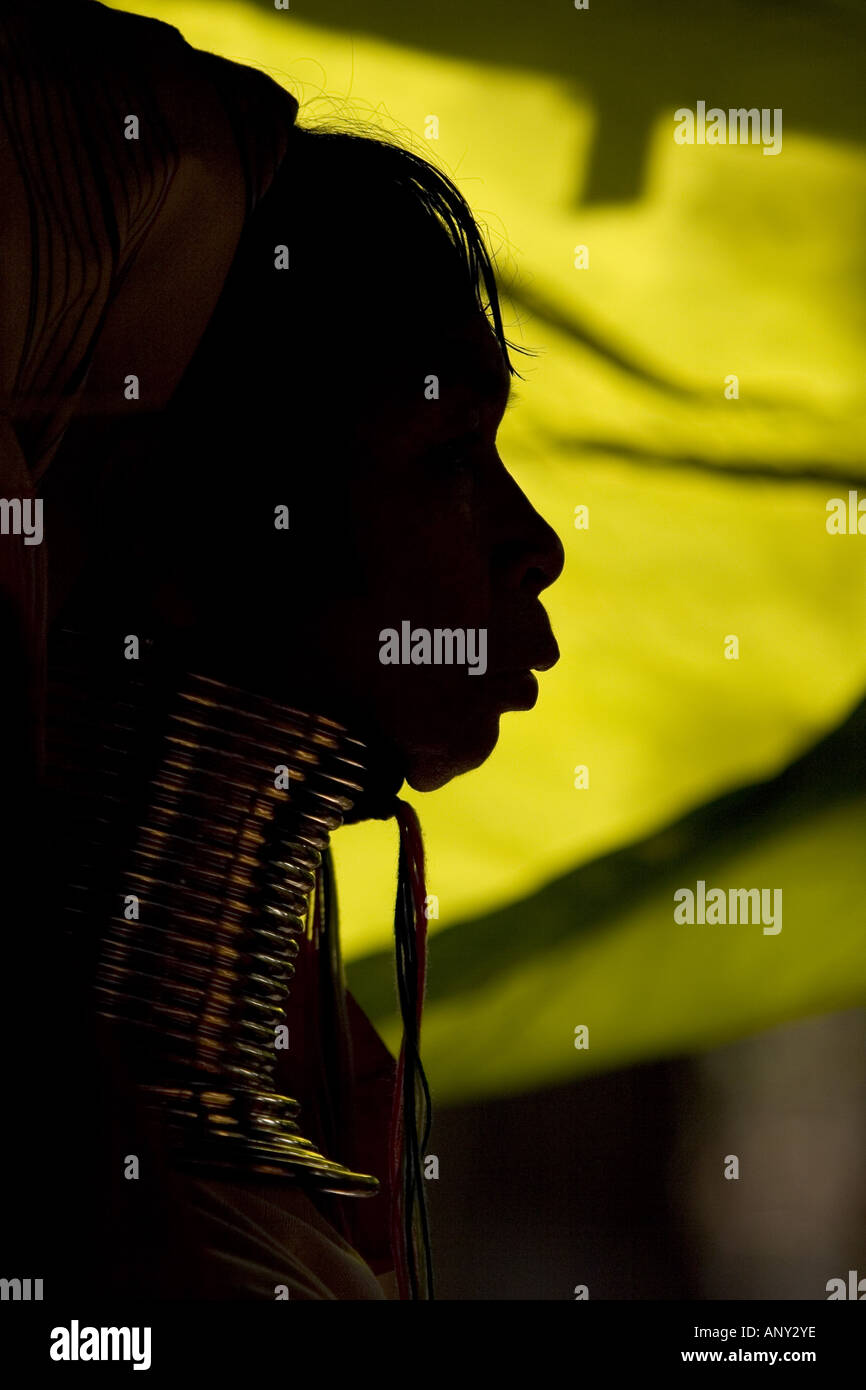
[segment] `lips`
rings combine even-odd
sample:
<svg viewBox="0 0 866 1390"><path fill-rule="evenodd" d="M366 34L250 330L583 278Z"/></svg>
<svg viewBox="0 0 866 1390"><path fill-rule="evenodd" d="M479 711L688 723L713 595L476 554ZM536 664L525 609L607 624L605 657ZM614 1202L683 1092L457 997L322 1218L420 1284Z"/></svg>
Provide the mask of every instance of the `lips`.
<svg viewBox="0 0 866 1390"><path fill-rule="evenodd" d="M560 659L560 652L557 642L551 633L536 655L528 664L530 669L540 671L546 671L552 668Z"/></svg>
<svg viewBox="0 0 866 1390"><path fill-rule="evenodd" d="M504 709L521 710L531 710L537 702L539 691L538 682L532 671L548 671L558 662L560 655L558 645L549 627L545 633L536 633L533 639L528 638L520 644L520 653L507 667L492 674L492 681Z"/></svg>
<svg viewBox="0 0 866 1390"><path fill-rule="evenodd" d="M550 631L539 641L522 643L513 661L509 660L508 664L497 670L495 674L502 677L512 677L529 674L533 671L543 672L550 669L559 661L560 655L558 644Z"/></svg>
<svg viewBox="0 0 866 1390"><path fill-rule="evenodd" d="M538 681L529 669L523 671L503 673L492 676L492 683L497 695L497 701L504 710L531 710L537 702L539 692Z"/></svg>

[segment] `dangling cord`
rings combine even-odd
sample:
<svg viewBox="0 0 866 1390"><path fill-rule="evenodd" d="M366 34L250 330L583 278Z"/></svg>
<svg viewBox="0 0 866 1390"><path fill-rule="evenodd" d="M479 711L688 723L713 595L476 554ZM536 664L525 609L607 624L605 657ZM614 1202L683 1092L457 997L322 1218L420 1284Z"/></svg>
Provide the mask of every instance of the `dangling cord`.
<svg viewBox="0 0 866 1390"><path fill-rule="evenodd" d="M428 1084L420 1058L420 1030L426 979L426 896L423 843L418 819L410 804L397 800L396 805L400 842L395 928L398 991L403 1028L389 1138L391 1191L391 1238L400 1299L434 1299L433 1272L422 1164L432 1124L432 1108ZM423 1268L419 1269L419 1248L423 1249Z"/></svg>
<svg viewBox="0 0 866 1390"><path fill-rule="evenodd" d="M336 884L332 851L328 845L316 874L313 927L320 981L317 999L323 996L325 1003L324 1025L318 1032L325 1069L321 1093L330 1102L323 1121L323 1141L329 1146L325 1151L356 1167L354 1126L347 1121L352 1104L348 1087L354 1074L351 1033L346 1006L346 985L341 953ZM353 1201L329 1193L327 1201L331 1221L350 1244L357 1245L358 1239Z"/></svg>

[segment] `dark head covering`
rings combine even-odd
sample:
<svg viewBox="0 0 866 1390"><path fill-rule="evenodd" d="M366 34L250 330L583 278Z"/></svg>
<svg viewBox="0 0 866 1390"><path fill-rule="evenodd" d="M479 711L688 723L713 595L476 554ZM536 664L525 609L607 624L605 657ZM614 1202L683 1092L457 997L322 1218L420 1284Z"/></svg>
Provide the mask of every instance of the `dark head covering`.
<svg viewBox="0 0 866 1390"><path fill-rule="evenodd" d="M146 413L157 419L173 394L213 313L248 217L268 190L288 148L298 102L266 75L190 47L175 28L84 0L5 0L0 17L0 500L29 503L70 465L67 445L80 421L105 420L110 430ZM60 1106L57 1069L67 1078L62 1001L53 997L46 976L46 940L38 897L46 866L32 799L42 740L48 557L63 549L49 528L41 544L26 544L24 534L0 534L0 780L4 1000L0 1006L0 1052L4 1056L3 1119L20 1137L5 1153L1 1185L10 1213L3 1246L22 1274L39 1265L39 1213L55 1211L44 1250L63 1242L66 1211L55 1203L48 1167L56 1145L74 1154L77 1128L87 1124L75 1103L76 1096L98 1106L98 1084L80 1055L72 1065L74 1096ZM133 373L140 382L139 400L127 400L123 383ZM76 517L63 515L64 543L75 533ZM50 594L55 611L65 594Z"/></svg>
<svg viewBox="0 0 866 1390"><path fill-rule="evenodd" d="M0 498L32 499L73 418L115 418L164 409L183 374L213 312L247 220L270 186L285 155L298 107L296 99L264 74L191 47L174 27L111 9L92 0L10 0L0 22ZM12 730L23 776L38 742L38 708L46 622L46 549L53 542L25 545L23 536L0 535L0 626L6 655L17 657L17 673L5 688L2 728ZM139 378L139 400L126 400L123 383L130 374ZM21 722L29 714L30 738L21 739Z"/></svg>

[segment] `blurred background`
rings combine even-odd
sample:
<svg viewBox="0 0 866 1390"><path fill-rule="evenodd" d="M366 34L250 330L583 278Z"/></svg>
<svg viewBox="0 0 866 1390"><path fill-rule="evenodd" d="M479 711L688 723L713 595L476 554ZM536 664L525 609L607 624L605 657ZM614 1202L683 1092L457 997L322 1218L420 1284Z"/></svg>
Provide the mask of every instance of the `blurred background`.
<svg viewBox="0 0 866 1390"><path fill-rule="evenodd" d="M565 541L567 570L546 598L563 654L532 714L506 714L499 748L485 768L415 802L426 836L431 901L429 984L421 1044L436 1115L430 1145L440 1172L427 1183L441 1299L572 1299L581 1285L591 1298L826 1299L826 1282L866 1265L866 533L829 535L827 503L866 495L864 352L866 179L866 7L858 0L769 0L686 7L664 0L595 0L583 11L567 0L445 0L417 8L388 0L294 0L287 11L268 0L156 0L114 6L172 22L191 43L263 69L299 96L301 124L373 127L426 155L455 179L482 223L498 262L510 339L533 354L516 354L518 404L504 419L499 449L523 488ZM395 1052L400 1038L391 935L396 855L394 824L345 828L335 843L349 985ZM672 894L703 879L709 886L783 889L783 927L677 925ZM782 109L782 153L766 157L760 145L676 145L674 111L717 106Z"/></svg>

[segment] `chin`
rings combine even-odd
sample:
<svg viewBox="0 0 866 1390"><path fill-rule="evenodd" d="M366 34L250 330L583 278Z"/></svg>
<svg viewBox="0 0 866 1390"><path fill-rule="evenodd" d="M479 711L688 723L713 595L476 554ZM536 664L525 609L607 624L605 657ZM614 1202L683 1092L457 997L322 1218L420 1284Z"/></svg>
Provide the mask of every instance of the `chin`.
<svg viewBox="0 0 866 1390"><path fill-rule="evenodd" d="M457 777L480 767L489 757L494 750L499 738L499 717L497 713L485 722L485 727L477 729L473 738L467 738L468 731L464 726L451 742L445 743L438 747L417 747L407 753L406 781L413 790L421 792L435 791Z"/></svg>

